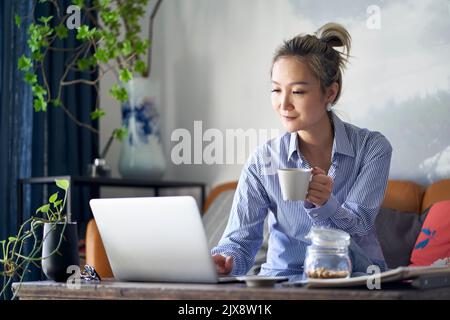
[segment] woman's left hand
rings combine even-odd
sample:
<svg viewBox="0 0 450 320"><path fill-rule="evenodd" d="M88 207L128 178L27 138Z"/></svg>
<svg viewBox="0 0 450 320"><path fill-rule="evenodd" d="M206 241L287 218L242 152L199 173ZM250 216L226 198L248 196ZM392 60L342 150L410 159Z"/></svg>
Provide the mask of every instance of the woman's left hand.
<svg viewBox="0 0 450 320"><path fill-rule="evenodd" d="M312 171L312 179L310 183L309 182L309 187L306 199L307 200L312 203L316 206L322 206L327 202L331 195L333 187L333 181L331 177L327 176L326 172L322 169L318 167L314 167Z"/></svg>

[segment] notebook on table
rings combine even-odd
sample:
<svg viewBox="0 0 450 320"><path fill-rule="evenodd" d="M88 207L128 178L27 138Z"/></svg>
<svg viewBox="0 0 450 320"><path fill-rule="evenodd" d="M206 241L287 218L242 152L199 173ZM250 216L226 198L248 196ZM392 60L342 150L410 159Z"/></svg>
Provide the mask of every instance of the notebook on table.
<svg viewBox="0 0 450 320"><path fill-rule="evenodd" d="M377 276L381 284L386 283L392 283L397 281L412 280L412 285L419 288L428 285L428 287L435 287L440 284L443 286L450 277L450 267L443 267L427 266L425 267L400 267L383 272L376 275L374 274L348 278L334 279L308 279L286 283L287 286L303 286L309 288L331 288L348 287L365 286L369 283L374 283ZM432 284L426 279L433 280L433 284Z"/></svg>

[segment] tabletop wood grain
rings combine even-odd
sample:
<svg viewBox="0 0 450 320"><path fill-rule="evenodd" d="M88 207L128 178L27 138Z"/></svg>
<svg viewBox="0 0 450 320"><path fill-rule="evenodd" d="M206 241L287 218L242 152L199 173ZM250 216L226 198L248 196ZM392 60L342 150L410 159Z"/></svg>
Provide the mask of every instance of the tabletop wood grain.
<svg viewBox="0 0 450 320"><path fill-rule="evenodd" d="M376 290L370 290L366 288L310 289L299 287L285 287L279 283L272 287L253 288L247 287L245 283L209 284L175 283L161 283L121 282L110 280L104 280L99 283L81 283L79 288L71 288L65 283L59 283L52 281L44 281L17 283L13 283L13 291L19 290L17 296L22 300L47 299L131 299L136 300L147 299L176 300L292 300L315 299L328 299L351 300L355 299L372 300L382 299L386 300L419 299L450 299L450 287L445 288L422 290L404 287L400 288Z"/></svg>

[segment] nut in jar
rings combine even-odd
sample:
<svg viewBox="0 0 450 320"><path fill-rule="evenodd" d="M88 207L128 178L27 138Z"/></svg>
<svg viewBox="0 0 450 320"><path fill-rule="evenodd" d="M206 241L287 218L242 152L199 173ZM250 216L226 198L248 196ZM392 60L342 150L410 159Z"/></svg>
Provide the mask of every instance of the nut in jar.
<svg viewBox="0 0 450 320"><path fill-rule="evenodd" d="M308 278L319 279L323 279L342 278L346 278L350 275L348 271L339 271L329 270L325 268L321 267L316 269L310 270L307 273Z"/></svg>
<svg viewBox="0 0 450 320"><path fill-rule="evenodd" d="M308 237L311 241L311 245L307 247L306 255L304 263L304 271L307 278L314 279L348 278L351 274L352 266L348 253L348 246L350 243L350 238L349 234L341 230L325 228L312 227Z"/></svg>

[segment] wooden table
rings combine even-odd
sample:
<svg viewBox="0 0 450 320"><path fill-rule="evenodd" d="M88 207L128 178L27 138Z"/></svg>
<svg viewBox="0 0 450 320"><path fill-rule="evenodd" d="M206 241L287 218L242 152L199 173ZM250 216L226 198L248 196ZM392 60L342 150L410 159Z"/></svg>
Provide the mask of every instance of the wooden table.
<svg viewBox="0 0 450 320"><path fill-rule="evenodd" d="M23 282L17 296L21 299L129 299L137 300L148 299L181 300L292 300L315 299L331 299L350 300L361 299L365 300L382 299L386 300L421 299L450 299L450 287L435 289L421 290L404 287L399 287L391 289L369 290L365 288L339 289L309 289L301 287L285 287L280 284L266 288L251 288L242 283L214 284L159 283L120 282L109 280L104 280L99 283L82 283L78 289L71 289L64 283L58 283L51 281ZM17 290L19 283L13 283L13 290Z"/></svg>

